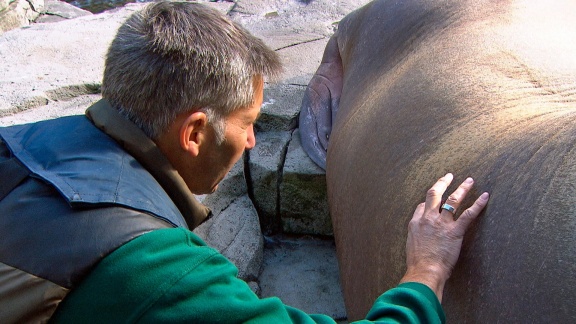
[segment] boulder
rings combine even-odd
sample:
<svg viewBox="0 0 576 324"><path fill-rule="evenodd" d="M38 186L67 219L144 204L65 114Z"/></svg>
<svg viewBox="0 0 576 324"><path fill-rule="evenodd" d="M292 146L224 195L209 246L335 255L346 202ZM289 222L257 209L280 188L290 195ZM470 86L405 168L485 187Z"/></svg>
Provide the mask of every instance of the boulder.
<svg viewBox="0 0 576 324"><path fill-rule="evenodd" d="M303 237L293 237L281 236L271 240L267 240L265 249L263 267L260 279L261 297L277 296L286 304L312 314L326 314L337 320L341 320L346 318L343 299L339 282L339 273L334 244L333 240L314 238L309 236Z"/></svg>
<svg viewBox="0 0 576 324"><path fill-rule="evenodd" d="M51 24L35 24L25 29L13 30L0 35L0 55L3 59L0 98L0 116L11 114L31 108L45 106L48 102L74 98L81 95L99 93L103 71L105 54L120 24L131 14L143 5L133 4L113 13L109 12L98 15L90 15Z"/></svg>
<svg viewBox="0 0 576 324"><path fill-rule="evenodd" d="M0 34L7 31L23 26L27 26L39 16L44 6L44 0L0 0Z"/></svg>
<svg viewBox="0 0 576 324"><path fill-rule="evenodd" d="M256 125L257 131L290 131L297 127L297 118L300 108L303 95L306 88L305 86L278 83L267 86L264 91L264 98L261 110L261 115Z"/></svg>
<svg viewBox="0 0 576 324"><path fill-rule="evenodd" d="M286 156L283 171L282 181L280 185L280 213L284 232L289 233L326 235L332 235L332 228L327 199L326 180L325 171L316 165L308 156L302 148L298 129L293 132Z"/></svg>
<svg viewBox="0 0 576 324"><path fill-rule="evenodd" d="M223 179L214 193L207 195L198 196L198 200L210 208L213 213L213 217L194 230L207 244L215 248L234 263L239 268L239 277L248 281L257 278L261 267L263 248L262 235L257 211L248 195L247 183L244 173L244 162L242 158Z"/></svg>
<svg viewBox="0 0 576 324"><path fill-rule="evenodd" d="M8 8L10 4L10 0L0 0L0 13L7 9Z"/></svg>
<svg viewBox="0 0 576 324"><path fill-rule="evenodd" d="M210 219L198 227L194 232L198 235L210 246L216 249L236 265L238 269L238 277L246 281L252 281L258 278L263 258L263 238L261 232L257 213L251 201L247 195L243 195L235 200L222 211L217 213Z"/></svg>
<svg viewBox="0 0 576 324"><path fill-rule="evenodd" d="M88 95L83 95L65 100L51 101L47 101L45 106L42 106L26 110L16 114L0 117L0 126L7 126L30 123L45 120L66 116L83 114L88 107L102 98L100 94L90 94Z"/></svg>
<svg viewBox="0 0 576 324"><path fill-rule="evenodd" d="M291 133L287 131L284 132L258 132L256 135L257 144L249 153L249 167L250 181L253 193L254 203L259 215L262 229L267 234L280 232L281 226L279 211L279 186L282 175L282 168L288 145L291 138Z"/></svg>
<svg viewBox="0 0 576 324"><path fill-rule="evenodd" d="M40 16L35 20L35 23L51 23L83 16L92 15L92 13L86 10L81 9L68 3L63 1L53 0L44 0L45 2L44 10L42 11Z"/></svg>

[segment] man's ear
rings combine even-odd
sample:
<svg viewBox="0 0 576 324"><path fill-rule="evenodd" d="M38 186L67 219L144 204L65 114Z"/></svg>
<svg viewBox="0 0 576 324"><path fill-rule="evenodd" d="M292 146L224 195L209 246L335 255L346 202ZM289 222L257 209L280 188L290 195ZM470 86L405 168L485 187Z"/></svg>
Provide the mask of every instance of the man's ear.
<svg viewBox="0 0 576 324"><path fill-rule="evenodd" d="M179 133L179 138L180 146L186 151L190 153L194 157L198 156L200 148L206 138L207 124L207 115L203 112L197 111L187 116L181 126Z"/></svg>

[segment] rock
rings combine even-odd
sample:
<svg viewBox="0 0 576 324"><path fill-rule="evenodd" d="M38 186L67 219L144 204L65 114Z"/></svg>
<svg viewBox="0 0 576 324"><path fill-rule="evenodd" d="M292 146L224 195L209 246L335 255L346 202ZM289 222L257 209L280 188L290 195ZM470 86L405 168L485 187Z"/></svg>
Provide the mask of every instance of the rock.
<svg viewBox="0 0 576 324"><path fill-rule="evenodd" d="M334 32L340 19L353 10L370 1L368 0L353 0L339 1L337 6L333 1L318 0L314 1L300 0L238 0L229 15L234 19L239 22L255 35L265 40L268 45L278 52L285 66L286 73L280 82L286 84L307 85L319 64L326 44L329 38Z"/></svg>
<svg viewBox="0 0 576 324"><path fill-rule="evenodd" d="M14 30L0 35L0 56L3 57L2 74L0 86L3 90L0 94L0 116L45 105L49 102L99 92L103 70L105 53L121 22L142 5L130 5L117 12L85 16L52 24L35 24L26 29Z"/></svg>
<svg viewBox="0 0 576 324"><path fill-rule="evenodd" d="M309 81L315 72L320 63L325 46L327 43L331 34L325 31L314 33L307 30L307 28L303 30L298 29L297 25L290 25L298 30L290 30L286 28L279 29L268 21L276 20L273 18L263 22L260 22L254 26L246 26L251 32L265 40L267 44L278 53L282 61L285 70L279 83L289 85L298 85L306 87ZM267 29L262 29L262 25L270 27Z"/></svg>
<svg viewBox="0 0 576 324"><path fill-rule="evenodd" d="M279 185L286 152L288 144L291 138L291 133L287 131L285 132L258 132L256 135L257 144L249 153L249 165L251 186L253 190L254 203L259 215L262 228L265 234L276 233L281 229L281 225L279 213Z"/></svg>
<svg viewBox="0 0 576 324"><path fill-rule="evenodd" d="M11 0L0 0L0 12L4 11L5 10L9 7L10 1Z"/></svg>
<svg viewBox="0 0 576 324"><path fill-rule="evenodd" d="M284 166L282 182L280 185L280 214L282 218L283 228L284 232L289 233L327 235L332 235L332 227L328 208L325 172L313 162L303 150L301 144L298 128L293 133L288 149Z"/></svg>
<svg viewBox="0 0 576 324"><path fill-rule="evenodd" d="M307 237L281 237L267 239L264 252L264 261L260 278L261 297L277 296L286 304L300 309L311 314L326 314L337 320L346 318L346 314L339 279L338 265L335 250L334 241Z"/></svg>
<svg viewBox="0 0 576 324"><path fill-rule="evenodd" d="M264 98L261 111L261 115L255 127L260 131L290 131L297 127L297 118L300 108L303 95L306 88L306 86L282 84L273 84L268 86L264 91Z"/></svg>
<svg viewBox="0 0 576 324"><path fill-rule="evenodd" d="M244 162L241 158L223 180L213 194L198 196L198 200L210 208L214 214L212 218L197 228L195 232L211 246L218 250L235 264L239 271L239 277L245 280L253 280L258 277L261 265L263 249L262 236L258 214L248 195L247 183L244 173Z"/></svg>
<svg viewBox="0 0 576 324"><path fill-rule="evenodd" d="M249 281L248 284L250 288L255 294L259 296L261 295L261 291L260 287L258 283L254 281Z"/></svg>
<svg viewBox="0 0 576 324"><path fill-rule="evenodd" d="M4 0L0 4L0 34L7 31L23 26L27 26L39 16L44 6L44 0L15 0L11 2Z"/></svg>
<svg viewBox="0 0 576 324"><path fill-rule="evenodd" d="M12 125L30 123L42 120L52 119L65 116L74 115L79 115L84 114L85 110L91 105L101 99L101 95L97 94L92 94L90 95L84 95L72 98L68 100L52 101L48 101L46 105L24 111L17 114L0 117L0 126L8 126Z"/></svg>
<svg viewBox="0 0 576 324"><path fill-rule="evenodd" d="M209 220L193 231L200 236L208 245L213 247L235 264L239 271L237 276L246 281L252 281L258 278L263 258L263 239L260 228L257 213L251 201L247 195L243 195L235 200L222 211L216 214Z"/></svg>
<svg viewBox="0 0 576 324"><path fill-rule="evenodd" d="M319 0L312 1L292 0L238 0L230 15L245 26L252 32L257 35L264 35L269 31L281 32L285 35L297 35L302 33L310 33L327 37L333 33L337 22L348 13L370 0L353 0L339 1L336 6L333 1Z"/></svg>
<svg viewBox="0 0 576 324"><path fill-rule="evenodd" d="M286 71L283 76L284 78L283 83L306 86L314 74L320 64L323 52L329 38L324 38L320 39L313 39L307 42L297 44L283 48L277 51L280 55L283 63L286 67ZM317 55L311 56L310 53L317 53ZM301 59L306 56L305 60Z"/></svg>
<svg viewBox="0 0 576 324"><path fill-rule="evenodd" d="M35 21L35 23L51 23L83 16L92 15L92 13L86 10L81 9L63 1L53 0L45 0L45 4L44 9L39 17Z"/></svg>
<svg viewBox="0 0 576 324"><path fill-rule="evenodd" d="M225 14L229 14L232 9L234 8L235 4L233 1L216 2L208 0L200 0L194 2L200 2L204 4L212 7L219 10L220 11Z"/></svg>

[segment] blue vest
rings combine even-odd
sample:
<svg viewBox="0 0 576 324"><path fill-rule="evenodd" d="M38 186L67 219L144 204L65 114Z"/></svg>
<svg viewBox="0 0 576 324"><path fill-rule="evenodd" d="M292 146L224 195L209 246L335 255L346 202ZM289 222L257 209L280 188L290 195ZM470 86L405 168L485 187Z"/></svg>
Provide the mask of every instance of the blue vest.
<svg viewBox="0 0 576 324"><path fill-rule="evenodd" d="M0 136L17 159L31 172L33 177L40 179L54 186L71 206L96 206L100 204L114 204L149 213L176 226L188 227L178 209L156 181L134 158L129 155L111 138L99 130L84 116L71 116L58 119L0 129Z"/></svg>
<svg viewBox="0 0 576 324"><path fill-rule="evenodd" d="M50 316L61 299L80 282L101 259L129 240L155 229L171 227L187 227L186 222L176 206L155 179L131 156L120 147L118 143L93 125L85 116L72 116L30 124L0 128L0 236L0 283L7 283L14 277L24 278L20 286L12 284L13 288L0 287L0 308L21 304L15 299L27 301L21 310L11 311L10 316L15 313L20 317L13 317L14 321L30 318L26 312L51 307L45 314ZM43 288L36 282L44 279L50 288ZM38 300L39 295L46 300Z"/></svg>

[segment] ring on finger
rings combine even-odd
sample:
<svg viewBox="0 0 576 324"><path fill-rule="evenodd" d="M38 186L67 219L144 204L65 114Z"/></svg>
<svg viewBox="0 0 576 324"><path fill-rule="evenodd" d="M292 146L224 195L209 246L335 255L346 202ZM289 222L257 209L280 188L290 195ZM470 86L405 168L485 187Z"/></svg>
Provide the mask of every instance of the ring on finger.
<svg viewBox="0 0 576 324"><path fill-rule="evenodd" d="M444 209L453 214L455 214L455 208L449 204L446 203L441 206L441 209Z"/></svg>

